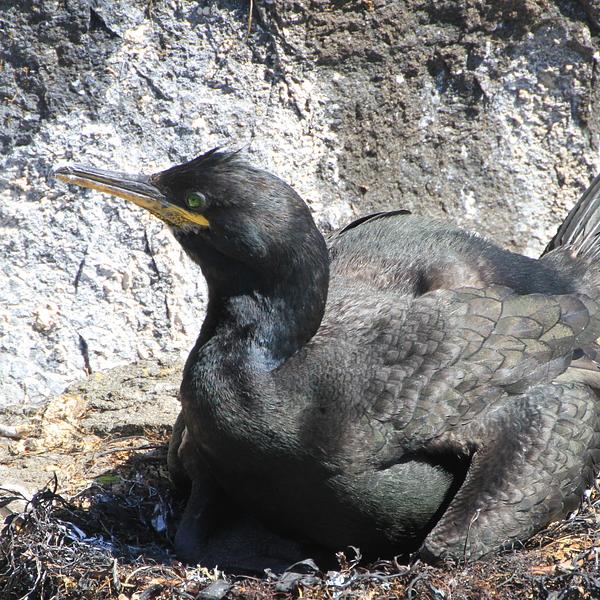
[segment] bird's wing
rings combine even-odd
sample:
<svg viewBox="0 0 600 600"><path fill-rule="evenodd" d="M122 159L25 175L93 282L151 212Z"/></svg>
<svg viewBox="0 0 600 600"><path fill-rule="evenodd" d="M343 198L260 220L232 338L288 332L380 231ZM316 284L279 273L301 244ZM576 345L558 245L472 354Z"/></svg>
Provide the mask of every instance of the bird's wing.
<svg viewBox="0 0 600 600"><path fill-rule="evenodd" d="M339 407L338 418L342 421L346 412L349 422L356 421L356 415L364 411L367 423L380 422L383 427L394 429L394 438L406 450L417 447L447 431L476 419L508 395L522 393L538 383L551 381L568 368L574 349L600 334L597 305L585 296L569 295L516 295L509 288L491 287L484 289L466 288L454 290L438 290L416 298L395 298L370 295L353 288L351 301L340 294L332 300L322 328L311 344L316 350L315 356L321 365L321 378L327 381L328 391L322 397L331 397L332 379L337 387L333 400ZM354 429L360 444L360 427L355 424ZM372 435L365 430L365 439Z"/></svg>

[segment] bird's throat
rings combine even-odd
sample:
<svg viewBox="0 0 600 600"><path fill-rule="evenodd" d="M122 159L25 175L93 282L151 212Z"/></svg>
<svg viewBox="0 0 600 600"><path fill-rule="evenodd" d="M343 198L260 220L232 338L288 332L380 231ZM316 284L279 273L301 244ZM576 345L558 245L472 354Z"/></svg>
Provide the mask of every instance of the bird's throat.
<svg viewBox="0 0 600 600"><path fill-rule="evenodd" d="M318 286L315 281L291 287L289 283L274 286L267 290L254 290L238 295L232 295L224 298L211 294L209 305L201 337L207 339L216 337L222 347L226 348L228 353L237 355L240 369L248 368L252 370L273 370L306 344L317 331L323 316L327 293L327 282L320 281Z"/></svg>

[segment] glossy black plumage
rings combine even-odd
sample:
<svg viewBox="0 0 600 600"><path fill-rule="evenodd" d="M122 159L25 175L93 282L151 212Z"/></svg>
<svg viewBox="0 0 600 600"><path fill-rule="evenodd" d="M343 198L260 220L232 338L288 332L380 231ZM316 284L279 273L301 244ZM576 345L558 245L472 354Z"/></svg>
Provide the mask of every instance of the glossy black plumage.
<svg viewBox="0 0 600 600"><path fill-rule="evenodd" d="M600 455L600 406L597 399L596 339L600 336L597 252L599 186L597 179L539 261L514 254L449 224L397 212L365 218L323 241L301 199L281 180L245 164L238 156L213 152L149 178L168 202L184 208L192 192L203 199L200 211L209 226L171 224L176 238L202 269L210 290L208 311L197 342L187 362L181 388L182 414L174 430L169 461L174 480L191 492L175 541L181 557L209 565L249 570L282 565L314 552L339 550L354 544L370 557L418 551L426 558L472 559L524 538L575 507Z"/></svg>

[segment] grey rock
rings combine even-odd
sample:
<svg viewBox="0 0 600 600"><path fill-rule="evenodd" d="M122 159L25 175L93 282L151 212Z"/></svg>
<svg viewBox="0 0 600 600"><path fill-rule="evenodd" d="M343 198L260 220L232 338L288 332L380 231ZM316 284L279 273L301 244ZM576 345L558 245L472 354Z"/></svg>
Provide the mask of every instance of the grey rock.
<svg viewBox="0 0 600 600"><path fill-rule="evenodd" d="M215 581L201 591L198 595L198 600L220 600L227 597L228 592L232 589L233 585L222 579Z"/></svg>
<svg viewBox="0 0 600 600"><path fill-rule="evenodd" d="M55 474L60 487L68 489L72 481L91 476L89 468L96 461L109 440L121 441L125 438L139 438L166 439L179 411L178 390L183 364L161 359L156 361L141 361L94 374L72 385L62 394L53 398L43 406L36 407L20 405L5 407L0 420L3 428L19 432L15 439L4 439L0 447L0 491L15 492L16 500L9 506L14 512L23 502L18 496L28 499L38 490L51 483Z"/></svg>
<svg viewBox="0 0 600 600"><path fill-rule="evenodd" d="M580 4L584 7L591 21L595 28L600 28L600 0L579 0Z"/></svg>
<svg viewBox="0 0 600 600"><path fill-rule="evenodd" d="M113 436L141 435L149 431L166 431L174 423L180 408L178 395L183 365L177 362L170 362L160 359L156 361L143 361L114 368L108 371L96 373L86 379L67 388L65 394L79 396L85 404L85 412L78 425L91 434L102 437Z"/></svg>
<svg viewBox="0 0 600 600"><path fill-rule="evenodd" d="M1 58L0 101L0 405L42 403L82 376L141 359L155 360L167 351L182 359L193 344L203 316L207 293L200 272L186 259L166 228L142 210L91 192L67 189L45 178L53 165L67 160L150 173L217 145L246 149L248 159L282 176L307 200L319 225L326 231L368 211L399 207L448 218L530 254L538 253L559 221L598 169L598 90L594 73L597 48L595 2L524 0L517 11L509 0L492 3L370 0L343 2L255 2L249 29L248 1L201 2L126 0L22 0L0 3Z"/></svg>

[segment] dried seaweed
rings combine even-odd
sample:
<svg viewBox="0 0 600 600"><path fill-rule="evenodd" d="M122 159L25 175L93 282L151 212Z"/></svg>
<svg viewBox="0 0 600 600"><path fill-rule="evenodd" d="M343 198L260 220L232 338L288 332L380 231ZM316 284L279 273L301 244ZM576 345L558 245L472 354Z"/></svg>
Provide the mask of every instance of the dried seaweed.
<svg viewBox="0 0 600 600"><path fill-rule="evenodd" d="M168 526L175 508L164 469L164 440L132 444L132 440L114 440L82 465L91 473L100 465L103 471L88 481L82 476L79 488L68 495L59 492L57 478L30 500L24 510L7 516L0 539L0 596L3 600L30 599L115 599L157 600L169 598L204 599L321 598L344 599L401 598L431 600L484 598L570 600L600 597L600 499L595 491L571 518L545 529L521 547L472 564L433 567L414 560L405 565L393 559L363 566L357 548L338 555L339 569L322 573L311 560L300 562L281 575L268 572L261 578L227 576L217 571L182 565L172 554ZM0 491L0 507L7 506L18 496L13 490Z"/></svg>

